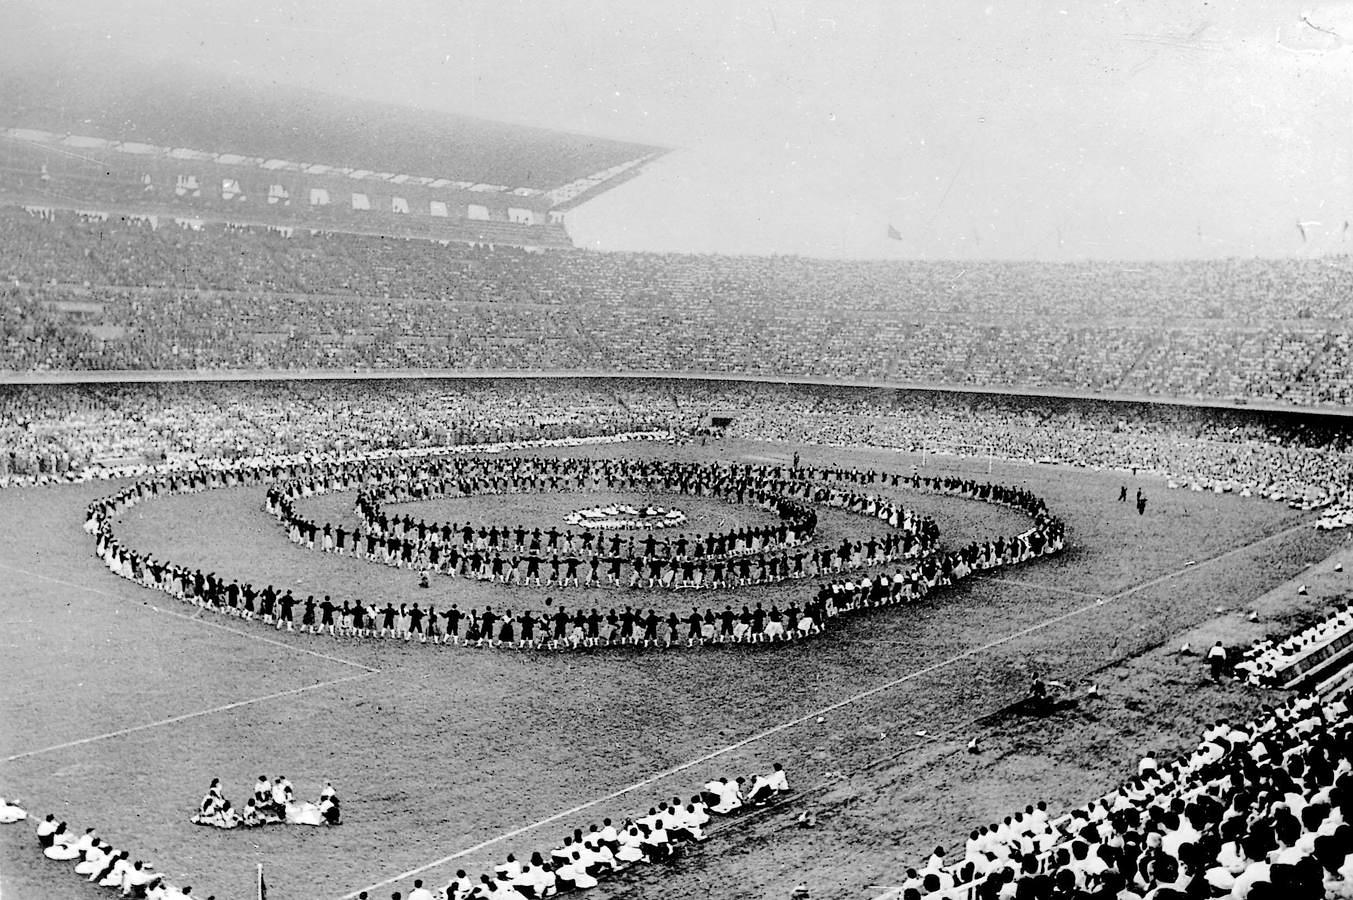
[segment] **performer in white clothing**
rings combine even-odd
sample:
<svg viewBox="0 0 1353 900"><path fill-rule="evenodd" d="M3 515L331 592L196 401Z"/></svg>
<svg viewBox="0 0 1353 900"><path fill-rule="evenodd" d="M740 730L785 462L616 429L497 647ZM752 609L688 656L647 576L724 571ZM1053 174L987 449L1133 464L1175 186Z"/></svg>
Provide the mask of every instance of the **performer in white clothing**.
<svg viewBox="0 0 1353 900"><path fill-rule="evenodd" d="M0 798L0 824L13 824L26 819L27 815L26 811L18 804L18 800L7 800L4 798Z"/></svg>

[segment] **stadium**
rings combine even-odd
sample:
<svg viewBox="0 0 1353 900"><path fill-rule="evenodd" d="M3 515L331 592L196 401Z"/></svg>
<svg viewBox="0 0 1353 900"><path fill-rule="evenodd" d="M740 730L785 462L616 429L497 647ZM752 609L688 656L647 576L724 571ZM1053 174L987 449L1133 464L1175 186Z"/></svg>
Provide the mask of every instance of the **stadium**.
<svg viewBox="0 0 1353 900"><path fill-rule="evenodd" d="M571 234L574 210L648 180L673 148L253 81L126 66L102 79L85 69L5 71L0 114L0 594L0 897L467 899L545 896L928 899L1343 896L1353 863L1348 526L1353 526L1353 264L1345 251L1159 259L848 258L583 249Z"/></svg>

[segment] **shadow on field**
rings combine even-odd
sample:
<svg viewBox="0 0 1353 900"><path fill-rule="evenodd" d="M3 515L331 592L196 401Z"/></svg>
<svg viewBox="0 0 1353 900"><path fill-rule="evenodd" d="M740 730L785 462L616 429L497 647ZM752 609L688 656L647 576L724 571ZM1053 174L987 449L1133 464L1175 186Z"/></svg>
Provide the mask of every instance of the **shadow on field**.
<svg viewBox="0 0 1353 900"><path fill-rule="evenodd" d="M1079 709L1080 703L1079 699L1067 697L1025 697L998 710L987 716L977 720L977 724L983 727L989 727L1007 724L1017 719L1044 718L1060 713Z"/></svg>

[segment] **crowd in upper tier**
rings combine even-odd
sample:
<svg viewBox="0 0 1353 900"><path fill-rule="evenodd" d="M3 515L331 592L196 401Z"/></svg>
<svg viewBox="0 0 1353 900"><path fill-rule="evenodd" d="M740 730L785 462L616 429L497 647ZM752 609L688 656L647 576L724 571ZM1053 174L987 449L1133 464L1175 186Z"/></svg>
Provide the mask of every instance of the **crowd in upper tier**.
<svg viewBox="0 0 1353 900"><path fill-rule="evenodd" d="M397 369L631 371L689 371L933 384L1049 388L1120 395L1251 399L1298 405L1343 405L1353 398L1353 294L1347 290L1353 268L1347 258L1072 264L864 261L543 251L360 235L207 225L198 230L57 211L34 213L11 207L0 215L0 368L21 371L131 369Z"/></svg>

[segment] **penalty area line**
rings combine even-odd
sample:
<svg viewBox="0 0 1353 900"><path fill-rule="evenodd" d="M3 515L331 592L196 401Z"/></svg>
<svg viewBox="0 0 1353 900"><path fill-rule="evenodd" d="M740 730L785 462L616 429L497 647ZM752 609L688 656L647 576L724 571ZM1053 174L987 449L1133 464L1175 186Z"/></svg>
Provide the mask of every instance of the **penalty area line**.
<svg viewBox="0 0 1353 900"><path fill-rule="evenodd" d="M205 608L199 607L191 614L159 606L148 601L142 601L143 605L157 612L187 621L194 622L239 636L280 647L288 650L363 670L366 674L373 674L381 670L360 663L295 645L291 643L229 626L202 616ZM51 583L116 600L129 600L113 592L46 575L0 562L0 568ZM152 590L142 585L136 585L144 590Z"/></svg>
<svg viewBox="0 0 1353 900"><path fill-rule="evenodd" d="M291 696L368 677L379 673L370 671L248 699L221 705L118 730L25 752L6 757L4 762L9 763L61 750L84 745L232 710L255 704Z"/></svg>
<svg viewBox="0 0 1353 900"><path fill-rule="evenodd" d="M363 891L368 893L441 867L494 845L517 837L623 796L806 723L820 717L889 691L898 686L934 673L993 649L1055 626L1165 582L1215 564L1250 549L1303 529L1306 525L1296 525L1129 588L1107 597L1098 597L1090 602L956 654L796 718L771 727L743 739L647 777L632 784L536 821L508 831L436 860L343 895L338 900L356 900Z"/></svg>

